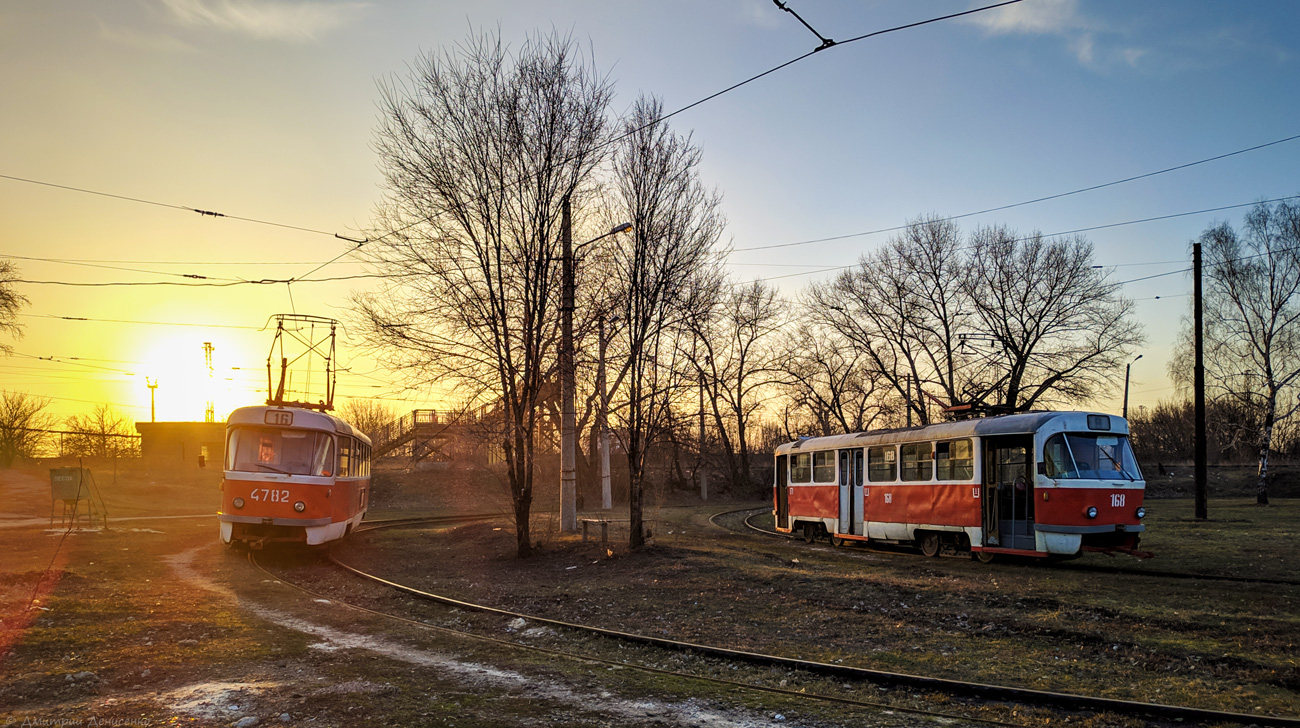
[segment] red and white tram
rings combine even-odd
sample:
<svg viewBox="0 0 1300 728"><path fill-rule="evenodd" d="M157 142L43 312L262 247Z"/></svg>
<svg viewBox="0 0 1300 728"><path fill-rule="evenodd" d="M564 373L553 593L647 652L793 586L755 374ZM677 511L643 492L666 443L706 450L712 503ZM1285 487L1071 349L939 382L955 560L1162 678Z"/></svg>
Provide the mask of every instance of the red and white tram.
<svg viewBox="0 0 1300 728"><path fill-rule="evenodd" d="M1086 550L1118 551L1136 554L1145 515L1143 500L1145 483L1128 442L1129 426L1122 417L1086 412L1032 412L950 422L921 427L802 439L779 446L775 453L774 511L778 531L799 532L809 541L826 534L837 544L854 540L914 544L931 557L943 550L970 551L984 561L999 553L1043 557L1076 555Z"/></svg>
<svg viewBox="0 0 1300 728"><path fill-rule="evenodd" d="M249 406L233 411L228 420L222 505L218 515L223 543L245 543L257 549L269 542L297 542L315 546L344 537L360 523L367 509L370 486L370 439L344 421L324 412L290 406Z"/></svg>

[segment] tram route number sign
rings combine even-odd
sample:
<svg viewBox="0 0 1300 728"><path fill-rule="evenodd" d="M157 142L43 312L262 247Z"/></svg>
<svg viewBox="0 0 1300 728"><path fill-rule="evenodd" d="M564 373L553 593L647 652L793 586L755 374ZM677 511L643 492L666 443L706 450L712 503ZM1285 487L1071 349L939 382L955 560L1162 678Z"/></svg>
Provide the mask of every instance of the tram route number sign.
<svg viewBox="0 0 1300 728"><path fill-rule="evenodd" d="M265 424L279 426L292 426L293 422L293 412L281 410L267 410L264 419Z"/></svg>

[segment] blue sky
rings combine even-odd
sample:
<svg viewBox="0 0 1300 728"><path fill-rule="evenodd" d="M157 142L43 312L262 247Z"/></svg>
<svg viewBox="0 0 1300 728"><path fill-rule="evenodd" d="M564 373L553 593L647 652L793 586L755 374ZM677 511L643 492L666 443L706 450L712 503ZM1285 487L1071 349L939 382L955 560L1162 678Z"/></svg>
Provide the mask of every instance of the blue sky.
<svg viewBox="0 0 1300 728"><path fill-rule="evenodd" d="M733 273L740 278L782 276L849 264L888 237L879 234L763 251L740 250L893 227L923 214L956 215L1121 179L1300 134L1300 2L1259 0L1249 2L1026 0L1016 6L831 48L674 118L704 150L704 180L723 192ZM674 110L815 48L817 38L767 0L619 2L253 2L249 0L130 0L103 2L51 0L0 6L0 174L343 234L365 226L380 189L372 144L378 80L401 74L416 55L448 47L483 28L496 29L515 47L531 32L555 29L580 40L616 85L615 114L646 91ZM254 329L281 310L339 316L343 296L362 281L286 286L207 289L89 288L25 284L27 335L13 344L20 355L0 362L0 386L54 397L58 415L82 411L104 399L148 419L145 376L161 378L159 419L201 418L202 341L214 340L218 374L239 387L218 410L257 400L269 337ZM151 270L251 279L297 276L342 252L346 244L331 237L0 179L0 255L105 262L130 271L16 259L24 279L86 282L163 280ZM1300 140L1103 190L962 220L965 230L984 223L1049 233L1300 194ZM1087 233L1117 281L1185 268L1189 241L1214 220L1240 221L1242 209ZM1127 285L1150 339L1134 372L1134 405L1173 396L1164 371L1191 285L1185 274ZM842 2L792 0L790 5L823 35L837 40L978 6L965 0ZM374 379L343 378L339 392L362 396L392 391ZM111 323L105 320L202 323L251 328L226 329ZM776 280L791 299L819 273ZM347 276L360 267L341 262L321 272ZM50 315L103 319L76 323Z"/></svg>

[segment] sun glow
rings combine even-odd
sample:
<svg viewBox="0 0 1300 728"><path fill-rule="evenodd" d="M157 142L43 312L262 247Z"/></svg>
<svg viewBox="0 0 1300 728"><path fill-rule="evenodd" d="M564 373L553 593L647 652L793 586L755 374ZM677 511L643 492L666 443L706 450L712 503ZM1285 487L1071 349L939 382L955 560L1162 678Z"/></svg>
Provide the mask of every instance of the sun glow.
<svg viewBox="0 0 1300 728"><path fill-rule="evenodd" d="M140 384L145 406L149 404L150 391L147 384L157 385L153 392L156 421L204 421L211 403L214 421L223 422L236 407L261 403L265 398L265 371L248 365L257 360L233 340L197 335L177 336L151 342L146 349ZM205 343L211 343L211 370L208 366ZM147 421L148 414L138 419Z"/></svg>

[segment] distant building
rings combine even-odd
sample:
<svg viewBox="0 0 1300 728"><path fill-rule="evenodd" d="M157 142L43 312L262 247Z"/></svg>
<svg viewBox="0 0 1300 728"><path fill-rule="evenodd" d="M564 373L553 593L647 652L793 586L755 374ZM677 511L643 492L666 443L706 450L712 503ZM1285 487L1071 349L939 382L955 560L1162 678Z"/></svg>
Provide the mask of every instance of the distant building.
<svg viewBox="0 0 1300 728"><path fill-rule="evenodd" d="M190 464L219 470L223 468L224 458L225 422L137 422L135 426L141 437L141 456L146 463L165 464Z"/></svg>

